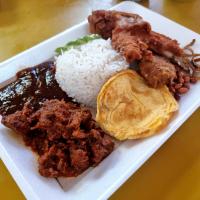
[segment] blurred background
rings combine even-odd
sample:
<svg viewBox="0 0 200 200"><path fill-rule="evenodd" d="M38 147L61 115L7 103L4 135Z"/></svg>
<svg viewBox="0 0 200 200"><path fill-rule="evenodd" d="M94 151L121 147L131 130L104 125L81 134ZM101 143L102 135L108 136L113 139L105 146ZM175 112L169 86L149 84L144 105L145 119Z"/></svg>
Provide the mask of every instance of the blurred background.
<svg viewBox="0 0 200 200"><path fill-rule="evenodd" d="M24 50L48 38L85 19L92 9L108 8L120 2L120 0L0 0L0 62L19 52ZM180 23L197 32L200 31L199 18L200 0L142 0L139 3Z"/></svg>
<svg viewBox="0 0 200 200"><path fill-rule="evenodd" d="M139 200L155 200L159 199L166 200L200 200L200 133L200 108L192 116L154 155L109 199L116 200L130 200L134 199ZM108 8L120 2L119 0L31 0L0 0L0 62L66 29L71 26L84 20L93 9ZM153 10L191 29L196 32L200 33L200 0L140 0L140 4ZM1 161L0 162L0 199L11 200L21 200L25 199Z"/></svg>

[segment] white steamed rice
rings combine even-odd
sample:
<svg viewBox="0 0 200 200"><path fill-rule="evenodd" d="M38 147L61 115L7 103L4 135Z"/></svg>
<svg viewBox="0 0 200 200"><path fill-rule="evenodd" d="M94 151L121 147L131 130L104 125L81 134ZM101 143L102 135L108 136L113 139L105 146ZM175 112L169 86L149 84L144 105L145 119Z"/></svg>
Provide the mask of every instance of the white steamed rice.
<svg viewBox="0 0 200 200"><path fill-rule="evenodd" d="M114 50L112 48L110 40L97 39L90 42L75 49L71 49L65 52L61 55L57 57L56 62L56 79L63 91L65 91L69 96L73 98L78 102L84 104L88 106L95 107L97 95L105 81L112 75L117 72L128 68L128 65L122 56Z"/></svg>

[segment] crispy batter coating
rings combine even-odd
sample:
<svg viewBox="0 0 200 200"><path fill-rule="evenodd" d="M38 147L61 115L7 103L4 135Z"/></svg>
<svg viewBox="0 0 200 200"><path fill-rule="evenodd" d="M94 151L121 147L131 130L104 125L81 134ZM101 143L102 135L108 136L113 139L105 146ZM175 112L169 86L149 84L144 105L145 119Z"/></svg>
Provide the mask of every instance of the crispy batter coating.
<svg viewBox="0 0 200 200"><path fill-rule="evenodd" d="M96 10L98 11L94 11L91 13L93 14L88 17L90 31L91 33L95 33L100 35L105 39L107 39L111 37L112 35L112 31L115 27L115 20L113 18L112 12L106 12L103 10Z"/></svg>
<svg viewBox="0 0 200 200"><path fill-rule="evenodd" d="M136 37L129 34L130 33L125 31L118 32L120 31L115 30L113 34L112 40L112 44L113 48L122 54L126 59L128 63L131 63L136 60L141 60L143 56L143 55L147 50L148 46L143 42Z"/></svg>
<svg viewBox="0 0 200 200"><path fill-rule="evenodd" d="M175 66L172 64L166 59L162 57L153 55L150 61L147 59L143 58L139 65L141 74L146 80L148 84L152 87L157 88L166 84L167 84L176 77L176 73Z"/></svg>
<svg viewBox="0 0 200 200"><path fill-rule="evenodd" d="M157 53L166 57L171 58L175 56L180 56L184 53L183 52L182 48L180 48L179 43L178 44L177 40L174 40L162 34L152 31L151 32L149 35L145 36L143 40L146 41L147 44L151 50L156 52Z"/></svg>
<svg viewBox="0 0 200 200"><path fill-rule="evenodd" d="M121 31L130 33L126 35L127 41L130 41L130 35L135 36L133 40L139 40L147 44L149 49L161 55L171 58L174 56L180 56L183 52L179 45L177 41L170 38L162 34L152 31L149 23L143 20L141 16L135 14L113 11L98 10L91 13L93 14L89 16L88 19L89 24L91 33L96 33L101 35L104 39L111 38L117 38L113 36ZM132 45L135 46L135 44L133 41Z"/></svg>
<svg viewBox="0 0 200 200"><path fill-rule="evenodd" d="M112 37L112 44L113 48L122 54L126 59L128 63L132 63L137 60L141 62L139 65L140 66L141 74L147 81L149 85L156 88L157 87L167 84L176 77L175 69L174 65L167 60L158 56L154 56L153 54L157 54L171 59L172 58L181 56L183 53L183 49L181 49L177 41L170 38L162 34L157 33L151 30L150 24L142 19L143 18L136 14L125 13L116 11L108 11L101 10L97 11L94 11L88 18L89 23L91 32L100 34L104 38Z"/></svg>
<svg viewBox="0 0 200 200"><path fill-rule="evenodd" d="M141 28L147 32L151 32L151 27L149 23L144 21L143 21L142 17L136 14L128 13L125 12L113 11L98 10L91 13L93 14L89 16L88 19L89 24L91 33L96 33L100 35L105 39L113 37L112 36L112 32L114 29L127 30L131 29L132 30L136 30L141 29Z"/></svg>

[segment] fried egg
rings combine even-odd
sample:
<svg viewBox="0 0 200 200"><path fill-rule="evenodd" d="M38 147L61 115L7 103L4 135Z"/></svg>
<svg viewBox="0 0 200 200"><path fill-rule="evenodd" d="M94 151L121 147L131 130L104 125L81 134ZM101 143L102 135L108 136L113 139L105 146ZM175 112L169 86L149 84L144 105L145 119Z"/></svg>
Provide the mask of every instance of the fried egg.
<svg viewBox="0 0 200 200"><path fill-rule="evenodd" d="M96 120L102 128L108 133L113 136L117 139L121 140L130 139L135 139L150 136L158 132L161 128L165 126L172 116L174 112L178 110L178 103L171 94L166 86L156 89L152 88L147 85L142 77L133 70L123 70L110 78L103 86L100 91L98 95L97 102L97 109Z"/></svg>

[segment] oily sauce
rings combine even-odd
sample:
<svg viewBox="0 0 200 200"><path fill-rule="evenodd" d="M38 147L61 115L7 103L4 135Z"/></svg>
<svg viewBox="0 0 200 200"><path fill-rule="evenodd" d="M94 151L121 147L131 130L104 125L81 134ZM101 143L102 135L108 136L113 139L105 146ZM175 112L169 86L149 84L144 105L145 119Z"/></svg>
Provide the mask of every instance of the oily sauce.
<svg viewBox="0 0 200 200"><path fill-rule="evenodd" d="M66 93L62 91L55 79L55 67L54 63L50 61L51 62L46 62L36 66L19 71L14 78L11 79L9 84L2 86L0 84L0 115L7 115L15 112L22 109L25 103L30 102L33 108L38 109L45 100L49 99L59 99L59 100L63 99L66 101L70 100Z"/></svg>

